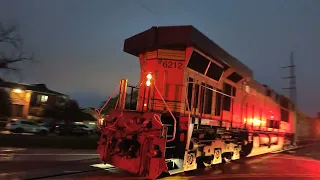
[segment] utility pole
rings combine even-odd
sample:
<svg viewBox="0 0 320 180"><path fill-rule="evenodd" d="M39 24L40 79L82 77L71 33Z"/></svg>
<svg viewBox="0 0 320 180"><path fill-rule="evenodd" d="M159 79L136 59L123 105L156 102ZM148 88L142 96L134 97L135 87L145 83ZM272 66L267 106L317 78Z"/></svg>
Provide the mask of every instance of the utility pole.
<svg viewBox="0 0 320 180"><path fill-rule="evenodd" d="M287 66L281 68L290 68L290 76L286 77L283 77L283 79L290 79L290 86L285 88L281 88L283 89L291 91L290 92L290 98L297 106L297 92L295 71L294 56L293 52L291 52L290 57L290 64L291 65Z"/></svg>

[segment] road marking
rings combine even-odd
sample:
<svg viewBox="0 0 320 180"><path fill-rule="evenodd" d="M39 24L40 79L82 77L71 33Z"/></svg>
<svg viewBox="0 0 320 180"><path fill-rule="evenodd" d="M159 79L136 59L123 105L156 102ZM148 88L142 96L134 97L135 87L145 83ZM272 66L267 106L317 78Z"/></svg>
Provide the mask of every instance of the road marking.
<svg viewBox="0 0 320 180"><path fill-rule="evenodd" d="M42 154L29 154L13 153L9 153L3 154L4 153L0 154L0 156L14 155L19 156L99 156L99 154L52 154L54 153L50 154L52 153Z"/></svg>
<svg viewBox="0 0 320 180"><path fill-rule="evenodd" d="M25 148L0 148L0 151L3 152L8 152L19 151L23 151L27 149Z"/></svg>
<svg viewBox="0 0 320 180"><path fill-rule="evenodd" d="M6 176L10 175L10 173L0 173L0 176Z"/></svg>

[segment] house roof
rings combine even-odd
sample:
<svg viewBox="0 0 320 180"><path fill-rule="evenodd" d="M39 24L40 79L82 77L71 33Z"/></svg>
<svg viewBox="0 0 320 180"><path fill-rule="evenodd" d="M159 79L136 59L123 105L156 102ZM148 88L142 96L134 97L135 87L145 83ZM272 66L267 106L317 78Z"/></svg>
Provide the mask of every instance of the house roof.
<svg viewBox="0 0 320 180"><path fill-rule="evenodd" d="M89 110L95 111L95 108L91 107L86 107L88 108L83 108L81 109L82 111Z"/></svg>
<svg viewBox="0 0 320 180"><path fill-rule="evenodd" d="M86 120L95 121L97 120L93 115L82 111L80 114L80 118L79 116L80 120L79 118L80 121Z"/></svg>
<svg viewBox="0 0 320 180"><path fill-rule="evenodd" d="M173 26L153 27L145 31L135 35L125 40L124 51L130 54L137 56L141 53L151 50L163 48L174 49L184 49L187 47L194 47L198 49L202 52L223 64L224 66L229 67L233 67L236 71L245 76L250 77L254 76L252 70L227 52L207 37L194 27L190 25L185 26Z"/></svg>
<svg viewBox="0 0 320 180"><path fill-rule="evenodd" d="M48 89L45 84L28 84L18 83L3 81L1 82L0 80L0 87L15 88L17 88L25 90L29 90L33 91L38 92L49 94L60 95L66 96L66 95L52 90Z"/></svg>

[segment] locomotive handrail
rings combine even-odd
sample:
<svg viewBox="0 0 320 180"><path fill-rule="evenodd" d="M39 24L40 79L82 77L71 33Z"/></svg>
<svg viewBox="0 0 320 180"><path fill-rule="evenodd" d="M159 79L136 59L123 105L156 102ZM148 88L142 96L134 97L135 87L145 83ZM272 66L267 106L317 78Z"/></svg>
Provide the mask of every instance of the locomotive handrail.
<svg viewBox="0 0 320 180"><path fill-rule="evenodd" d="M167 109L172 117L174 121L173 131L173 135L171 139L167 140L167 142L170 142L174 140L175 139L176 129L176 125L177 121L170 109L167 104L165 100L155 84L154 82L154 86L159 95L163 101Z"/></svg>
<svg viewBox="0 0 320 180"><path fill-rule="evenodd" d="M159 124L162 125L163 125L161 121L161 119L159 115L155 114L153 115L155 120L158 121Z"/></svg>
<svg viewBox="0 0 320 180"><path fill-rule="evenodd" d="M190 110L187 94L187 88L185 88L186 97L185 95L187 109L188 111L188 125L192 124L190 123L191 115L191 108ZM190 137L188 137L190 130L189 126L188 128L187 133L187 138L186 151L187 151L190 145L190 143L191 141L187 139Z"/></svg>
<svg viewBox="0 0 320 180"><path fill-rule="evenodd" d="M232 96L221 92L216 90L212 88L210 88L206 86L200 84L196 84L196 82L192 82L188 81L187 84L195 84L208 89L218 93L220 94L231 98L233 99L236 98Z"/></svg>
<svg viewBox="0 0 320 180"><path fill-rule="evenodd" d="M98 123L98 126L97 126L100 131L101 129L101 128L99 124L99 122L101 119L101 113L102 111L110 101L115 94L118 90L120 87L120 83L113 92L112 94L106 102L102 107L100 110L96 108L95 107L95 112L96 112L98 116L98 121L97 119ZM118 101L117 102L118 104Z"/></svg>
<svg viewBox="0 0 320 180"><path fill-rule="evenodd" d="M208 87L205 85L195 83L197 82L192 82L188 81L186 83L187 85L191 84L195 84L205 89L212 90L210 91L218 93L222 95L222 98L227 97L229 97L232 103L231 102L231 106L233 106L233 102L235 98L235 97L219 91L213 88ZM186 96L185 94L186 98L188 98L187 95L188 97L187 92L188 94L187 89L188 89L186 85ZM189 107L189 103L188 105L188 109L189 113L191 113ZM233 113L232 111L231 117L233 117ZM221 118L223 117L221 114ZM232 121L231 119L231 123L232 125ZM231 107L232 109L234 108L232 107Z"/></svg>

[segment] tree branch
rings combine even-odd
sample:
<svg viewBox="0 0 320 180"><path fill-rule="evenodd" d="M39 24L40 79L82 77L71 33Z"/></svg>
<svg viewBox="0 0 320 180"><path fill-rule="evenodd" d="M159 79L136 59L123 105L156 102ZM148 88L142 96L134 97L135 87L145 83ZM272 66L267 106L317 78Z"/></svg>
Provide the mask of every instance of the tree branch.
<svg viewBox="0 0 320 180"><path fill-rule="evenodd" d="M12 26L8 28L7 29L3 27L2 23L0 21L0 43L7 43L13 45L13 47L18 48L22 45L22 40L20 36L16 34L14 34L18 31L18 27L16 26Z"/></svg>
<svg viewBox="0 0 320 180"><path fill-rule="evenodd" d="M20 70L11 66L11 65L19 62L28 61L32 61L34 60L34 56L33 54L29 55L27 53L23 52L23 42L20 36L17 34L18 28L17 26L10 26L9 28L5 28L1 22L0 23L0 45L6 47L7 44L12 51L11 56L8 56L8 51L5 47L6 52L0 52L0 69L6 69L15 71L19 71Z"/></svg>
<svg viewBox="0 0 320 180"><path fill-rule="evenodd" d="M21 51L17 57L11 57L9 58L5 56L0 57L0 63L9 65L10 64L22 61L29 61L34 60L33 58L33 54L29 57L24 55L27 53L22 52Z"/></svg>

